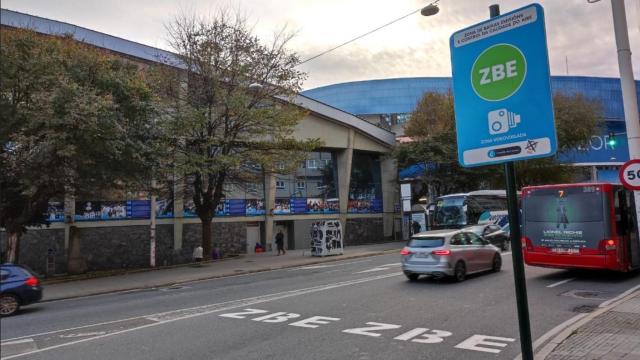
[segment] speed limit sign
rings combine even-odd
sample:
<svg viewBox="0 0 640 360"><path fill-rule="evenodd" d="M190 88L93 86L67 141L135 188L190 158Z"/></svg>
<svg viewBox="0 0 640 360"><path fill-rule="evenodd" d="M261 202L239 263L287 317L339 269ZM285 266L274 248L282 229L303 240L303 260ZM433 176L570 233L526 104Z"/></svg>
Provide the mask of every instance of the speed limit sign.
<svg viewBox="0 0 640 360"><path fill-rule="evenodd" d="M630 190L640 190L640 159L635 159L627 161L620 169L619 176L621 182L624 187Z"/></svg>

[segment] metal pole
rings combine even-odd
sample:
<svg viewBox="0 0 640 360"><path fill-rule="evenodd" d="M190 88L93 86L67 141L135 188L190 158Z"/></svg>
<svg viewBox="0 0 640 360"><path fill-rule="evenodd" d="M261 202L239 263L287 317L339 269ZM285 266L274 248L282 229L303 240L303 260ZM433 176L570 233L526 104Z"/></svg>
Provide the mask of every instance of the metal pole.
<svg viewBox="0 0 640 360"><path fill-rule="evenodd" d="M617 50L624 111L629 153L630 159L636 159L640 158L640 123L635 83L633 74L631 54L629 42L624 0L611 0L613 21ZM634 190L638 226L640 226L640 192Z"/></svg>
<svg viewBox="0 0 640 360"><path fill-rule="evenodd" d="M504 167L505 171L506 189L507 194L509 225L511 237L512 260L513 266L515 284L521 351L523 360L534 360L533 352L526 286L526 282L524 268L519 221L519 214L515 176L514 162L507 162ZM500 15L499 5L495 4L489 7L491 19Z"/></svg>
<svg viewBox="0 0 640 360"><path fill-rule="evenodd" d="M154 192L156 183L154 179L151 182L151 189L152 193L151 197L150 214L150 267L156 267L156 208L157 206L156 201L157 197Z"/></svg>

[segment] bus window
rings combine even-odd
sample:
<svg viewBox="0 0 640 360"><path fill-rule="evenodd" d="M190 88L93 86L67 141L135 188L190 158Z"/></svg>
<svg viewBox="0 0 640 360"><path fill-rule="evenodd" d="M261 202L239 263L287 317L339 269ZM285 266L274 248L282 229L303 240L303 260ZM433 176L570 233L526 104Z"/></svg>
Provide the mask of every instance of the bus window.
<svg viewBox="0 0 640 360"><path fill-rule="evenodd" d="M586 248L597 249L600 241L607 237L608 221L605 217L606 198L601 191L595 191L595 187L567 187L565 188L546 188L533 190L525 197L524 206L524 224L528 237L532 242L534 246L546 246L552 248Z"/></svg>
<svg viewBox="0 0 640 360"><path fill-rule="evenodd" d="M464 197L453 197L449 198L437 199L435 210L434 222L439 225L453 225L458 226L465 225L467 222L464 206Z"/></svg>

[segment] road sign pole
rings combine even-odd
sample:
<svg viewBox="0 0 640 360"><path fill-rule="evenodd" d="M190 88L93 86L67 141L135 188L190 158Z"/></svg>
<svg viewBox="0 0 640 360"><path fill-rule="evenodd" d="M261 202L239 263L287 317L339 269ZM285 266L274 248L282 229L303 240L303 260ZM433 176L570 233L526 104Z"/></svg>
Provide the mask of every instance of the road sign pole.
<svg viewBox="0 0 640 360"><path fill-rule="evenodd" d="M512 256L517 306L522 359L525 360L534 360L533 352L526 285L522 251L521 236L519 222L519 214L515 176L515 171L514 162L510 161L505 163L504 167L505 173L506 187L508 206L508 211ZM499 5L495 4L489 7L491 19L500 15Z"/></svg>

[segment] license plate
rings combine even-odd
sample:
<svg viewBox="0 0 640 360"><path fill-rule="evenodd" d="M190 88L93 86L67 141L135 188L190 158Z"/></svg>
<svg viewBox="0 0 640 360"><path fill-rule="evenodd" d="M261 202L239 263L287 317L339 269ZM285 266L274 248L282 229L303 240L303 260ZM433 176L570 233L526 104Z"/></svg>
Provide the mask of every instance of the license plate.
<svg viewBox="0 0 640 360"><path fill-rule="evenodd" d="M550 250L554 253L563 254L579 254L579 249L575 248L553 248Z"/></svg>
<svg viewBox="0 0 640 360"><path fill-rule="evenodd" d="M428 258L430 255L427 253L416 253L415 256L417 258Z"/></svg>

